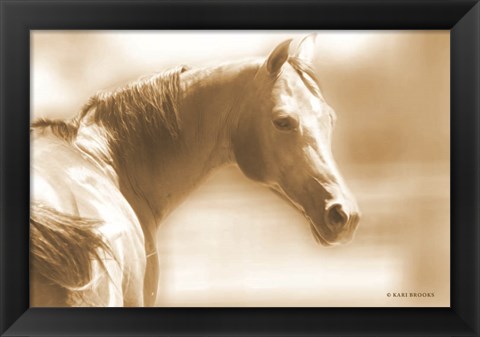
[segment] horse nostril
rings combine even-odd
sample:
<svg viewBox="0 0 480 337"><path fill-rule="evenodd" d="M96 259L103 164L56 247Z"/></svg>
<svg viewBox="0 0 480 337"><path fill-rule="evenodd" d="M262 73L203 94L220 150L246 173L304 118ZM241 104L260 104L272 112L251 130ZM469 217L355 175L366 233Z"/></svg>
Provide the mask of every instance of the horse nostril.
<svg viewBox="0 0 480 337"><path fill-rule="evenodd" d="M349 219L348 215L345 212L340 204L333 204L327 211L327 217L328 225L333 229L338 229L346 225Z"/></svg>

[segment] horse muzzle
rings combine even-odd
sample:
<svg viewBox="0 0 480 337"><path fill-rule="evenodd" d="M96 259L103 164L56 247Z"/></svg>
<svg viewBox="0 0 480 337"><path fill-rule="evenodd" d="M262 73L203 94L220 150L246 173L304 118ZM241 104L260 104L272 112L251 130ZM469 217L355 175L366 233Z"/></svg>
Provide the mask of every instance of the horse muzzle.
<svg viewBox="0 0 480 337"><path fill-rule="evenodd" d="M360 219L360 215L357 207L347 207L339 203L333 203L324 210L323 223L315 223L311 218L306 215L310 222L312 232L317 242L325 246L330 246L349 243L352 240Z"/></svg>

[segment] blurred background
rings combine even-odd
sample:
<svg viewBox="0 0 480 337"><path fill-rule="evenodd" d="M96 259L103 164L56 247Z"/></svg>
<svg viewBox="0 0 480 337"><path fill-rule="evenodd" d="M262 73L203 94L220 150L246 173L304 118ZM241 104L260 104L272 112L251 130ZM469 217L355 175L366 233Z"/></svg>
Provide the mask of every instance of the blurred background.
<svg viewBox="0 0 480 337"><path fill-rule="evenodd" d="M266 189L250 181L235 167L225 168L215 173L178 208L163 224L158 235L161 267L158 306L450 306L450 145L450 75L449 71L450 31L319 31L317 39L317 57L314 64L320 79L324 96L337 113L338 119L333 141L333 153L347 183L357 198L363 215L354 241L350 245L326 248L316 244L305 219L290 206ZM31 117L68 118L78 113L81 107L95 91L112 89L137 78L181 64L202 67L245 57L264 57L279 43L288 38L299 38L310 32L188 32L32 31L31 36ZM434 293L433 297L387 297L387 293Z"/></svg>

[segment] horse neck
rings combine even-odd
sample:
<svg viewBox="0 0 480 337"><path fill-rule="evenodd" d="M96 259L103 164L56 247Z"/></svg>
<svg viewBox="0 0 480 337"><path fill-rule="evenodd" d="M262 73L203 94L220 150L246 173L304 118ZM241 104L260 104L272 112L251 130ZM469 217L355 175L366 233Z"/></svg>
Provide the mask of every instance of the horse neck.
<svg viewBox="0 0 480 337"><path fill-rule="evenodd" d="M233 162L231 146L231 130L235 127L238 117L242 112L239 108L239 103L248 89L247 83L251 82L258 67L256 63L249 64L234 64L199 70L191 70L181 75L181 103L179 107L181 126L179 134L175 137L165 134L165 130L158 130L158 140L153 144L136 144L130 147L137 150L113 153L113 157L122 157L122 164L115 167L119 187L137 214L142 224L154 235L159 224L177 205L215 169ZM99 153L112 152L112 149L100 149ZM123 147L119 145L120 152Z"/></svg>

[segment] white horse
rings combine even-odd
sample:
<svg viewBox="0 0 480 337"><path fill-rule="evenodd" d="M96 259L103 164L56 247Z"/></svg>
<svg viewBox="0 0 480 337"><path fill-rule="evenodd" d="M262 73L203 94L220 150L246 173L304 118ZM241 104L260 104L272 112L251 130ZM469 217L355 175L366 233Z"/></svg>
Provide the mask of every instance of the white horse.
<svg viewBox="0 0 480 337"><path fill-rule="evenodd" d="M204 69L189 69L182 67L133 83L119 90L94 96L77 117L68 121L37 120L32 126L31 261L31 306L151 306L155 304L158 281L158 260L156 244L156 232L163 219L196 187L214 170L228 164L237 164L246 176L267 186L284 197L304 214L317 241L327 246L350 241L359 221L358 207L336 167L331 151L331 137L335 122L335 113L322 97L316 75L311 66L315 38L311 35L303 39L293 53L289 53L291 40L281 43L264 59L228 63Z"/></svg>

